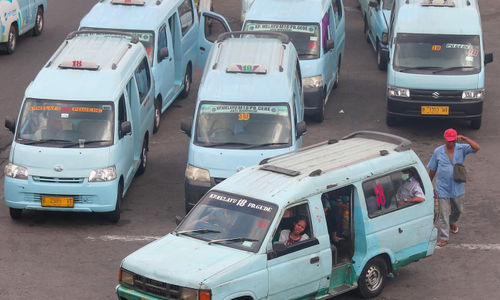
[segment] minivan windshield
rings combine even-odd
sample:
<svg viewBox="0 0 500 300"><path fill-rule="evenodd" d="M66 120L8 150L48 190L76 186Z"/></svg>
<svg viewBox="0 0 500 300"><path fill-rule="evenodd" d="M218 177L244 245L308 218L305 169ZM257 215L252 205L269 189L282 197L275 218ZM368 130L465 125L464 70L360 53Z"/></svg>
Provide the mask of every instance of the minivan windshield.
<svg viewBox="0 0 500 300"><path fill-rule="evenodd" d="M71 148L75 147L86 148L105 147L113 144L114 128L114 109L113 102L101 101L103 102L67 101L32 99L26 99L22 109L17 131L16 142L22 144L49 147Z"/></svg>
<svg viewBox="0 0 500 300"><path fill-rule="evenodd" d="M279 207L272 203L239 195L231 194L219 191L209 191L190 212L174 232L174 234L182 234L207 241L211 244L218 244L253 252L257 252L266 235Z"/></svg>
<svg viewBox="0 0 500 300"><path fill-rule="evenodd" d="M286 103L264 103L260 104L244 103L201 102L196 120L194 143L200 146L209 147L249 149L278 148L282 148L291 146L292 137L289 107Z"/></svg>
<svg viewBox="0 0 500 300"><path fill-rule="evenodd" d="M153 61L154 47L154 32L152 31L130 30L131 29L105 29L115 31L131 34L137 36L139 40L143 45L147 53L150 65L152 65ZM104 33L99 33L98 30L105 30L101 28L96 28L82 27L81 30L97 30L96 34L102 34ZM107 35L111 35L106 33L105 33Z"/></svg>
<svg viewBox="0 0 500 300"><path fill-rule="evenodd" d="M270 31L281 32L287 34L298 52L299 59L315 59L320 57L320 35L319 24L311 23L297 23L260 21L247 21L245 24L245 31Z"/></svg>
<svg viewBox="0 0 500 300"><path fill-rule="evenodd" d="M480 39L478 35L455 35L398 33L395 42L395 50L393 62L393 66L395 71L411 73L452 75L469 74L479 73L481 69L481 62Z"/></svg>

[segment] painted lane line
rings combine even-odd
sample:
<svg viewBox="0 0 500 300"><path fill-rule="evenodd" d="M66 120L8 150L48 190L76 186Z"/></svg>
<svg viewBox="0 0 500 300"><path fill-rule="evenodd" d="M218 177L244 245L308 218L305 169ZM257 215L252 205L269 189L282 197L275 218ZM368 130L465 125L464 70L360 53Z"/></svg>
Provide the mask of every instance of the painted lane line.
<svg viewBox="0 0 500 300"><path fill-rule="evenodd" d="M448 244L448 245L443 248L449 247L452 248L464 249L471 250L500 250L500 244Z"/></svg>

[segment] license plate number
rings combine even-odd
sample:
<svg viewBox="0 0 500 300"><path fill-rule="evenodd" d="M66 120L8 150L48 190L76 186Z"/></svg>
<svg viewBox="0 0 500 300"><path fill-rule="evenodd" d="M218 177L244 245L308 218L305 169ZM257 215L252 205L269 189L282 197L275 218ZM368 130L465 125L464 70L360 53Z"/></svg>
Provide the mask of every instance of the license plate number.
<svg viewBox="0 0 500 300"><path fill-rule="evenodd" d="M421 106L421 114L424 115L449 115L449 107L447 106Z"/></svg>
<svg viewBox="0 0 500 300"><path fill-rule="evenodd" d="M60 197L46 196L42 196L41 203L43 207L73 207L74 205L74 201L73 197Z"/></svg>

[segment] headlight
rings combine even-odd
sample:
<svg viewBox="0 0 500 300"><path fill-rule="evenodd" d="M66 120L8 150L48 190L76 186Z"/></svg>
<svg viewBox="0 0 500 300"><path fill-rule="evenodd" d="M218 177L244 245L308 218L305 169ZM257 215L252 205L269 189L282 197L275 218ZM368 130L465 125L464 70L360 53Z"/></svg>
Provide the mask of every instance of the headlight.
<svg viewBox="0 0 500 300"><path fill-rule="evenodd" d="M478 89L474 90L469 90L463 91L462 95L462 99L472 100L476 100L483 99L484 93L484 89Z"/></svg>
<svg viewBox="0 0 500 300"><path fill-rule="evenodd" d="M382 42L383 44L387 44L388 42L388 34L387 32L383 32L382 35Z"/></svg>
<svg viewBox="0 0 500 300"><path fill-rule="evenodd" d="M190 180L204 182L210 182L210 174L208 170L200 168L190 165L187 166L185 173L185 177Z"/></svg>
<svg viewBox="0 0 500 300"><path fill-rule="evenodd" d="M13 164L14 163L9 163L5 166L4 171L4 175L8 177L19 179L27 179L28 177L28 172L27 168Z"/></svg>
<svg viewBox="0 0 500 300"><path fill-rule="evenodd" d="M182 288L181 290L181 294L180 299L183 300L210 300L211 298L211 292L208 290L201 290L201 291L193 289L187 288Z"/></svg>
<svg viewBox="0 0 500 300"><path fill-rule="evenodd" d="M302 79L303 87L306 88L318 88L323 86L322 77L320 74L319 76L307 77L306 77Z"/></svg>
<svg viewBox="0 0 500 300"><path fill-rule="evenodd" d="M388 95L392 97L404 97L409 98L410 96L410 90L406 88L402 88L396 87L388 86Z"/></svg>
<svg viewBox="0 0 500 300"><path fill-rule="evenodd" d="M89 182L100 182L111 181L117 178L116 172L116 168L115 166L111 166L106 168L98 169L91 171L89 178Z"/></svg>
<svg viewBox="0 0 500 300"><path fill-rule="evenodd" d="M133 276L134 274L122 268L120 270L119 278L119 282L122 283L132 286L134 285Z"/></svg>

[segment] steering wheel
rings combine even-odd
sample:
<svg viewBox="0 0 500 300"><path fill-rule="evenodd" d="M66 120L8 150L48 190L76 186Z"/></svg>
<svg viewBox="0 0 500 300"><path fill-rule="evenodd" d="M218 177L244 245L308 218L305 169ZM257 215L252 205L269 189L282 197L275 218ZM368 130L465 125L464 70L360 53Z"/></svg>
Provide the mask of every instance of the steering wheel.
<svg viewBox="0 0 500 300"><path fill-rule="evenodd" d="M210 132L209 137L212 138L218 137L221 136L221 137L225 136L229 136L233 135L233 133L230 128L226 128L222 127L224 128L217 128Z"/></svg>

